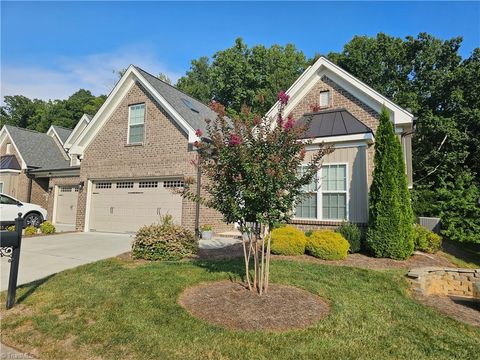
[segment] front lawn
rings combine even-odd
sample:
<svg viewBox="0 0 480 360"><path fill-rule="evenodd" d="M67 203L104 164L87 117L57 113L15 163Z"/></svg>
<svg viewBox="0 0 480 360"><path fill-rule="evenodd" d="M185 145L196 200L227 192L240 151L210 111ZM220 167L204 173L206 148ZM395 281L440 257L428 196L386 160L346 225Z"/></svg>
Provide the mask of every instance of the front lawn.
<svg viewBox="0 0 480 360"><path fill-rule="evenodd" d="M408 285L401 270L380 271L321 265L313 263L277 260L273 261L271 270L272 282L298 286L329 300L332 313L311 328L283 333L255 333L223 329L194 318L176 303L183 289L203 281L238 279L243 270L241 261L156 263L137 262L117 258L98 262L60 273L43 282L38 282L22 287L17 294L21 303L9 311L2 310L2 341L46 359L79 359L94 358L119 359L381 359L472 359L480 353L480 329L450 319L414 301L408 294ZM6 296L3 292L1 299L3 305Z"/></svg>

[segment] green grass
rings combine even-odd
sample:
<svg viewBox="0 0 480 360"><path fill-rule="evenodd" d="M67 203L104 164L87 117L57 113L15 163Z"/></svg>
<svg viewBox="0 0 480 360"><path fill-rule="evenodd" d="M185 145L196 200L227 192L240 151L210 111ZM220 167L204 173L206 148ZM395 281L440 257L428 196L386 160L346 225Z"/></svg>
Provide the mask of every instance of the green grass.
<svg viewBox="0 0 480 360"><path fill-rule="evenodd" d="M271 271L272 282L294 285L329 299L332 313L311 328L283 333L233 331L210 325L193 317L177 304L177 299L182 290L199 282L233 278L238 280L243 269L240 261L218 262L138 263L116 259L109 259L60 273L43 282L38 282L22 287L18 293L20 304L8 312L2 311L2 341L27 351L36 348L40 357L48 359L85 359L98 357L108 359L333 359L473 359L480 354L480 329L458 322L414 301L408 294L408 285L401 271L375 271L291 261L273 261ZM2 303L6 296L2 292Z"/></svg>
<svg viewBox="0 0 480 360"><path fill-rule="evenodd" d="M480 268L480 244L464 243L460 243L452 241L444 240L442 246L443 250L441 254L450 261L457 266L464 268Z"/></svg>

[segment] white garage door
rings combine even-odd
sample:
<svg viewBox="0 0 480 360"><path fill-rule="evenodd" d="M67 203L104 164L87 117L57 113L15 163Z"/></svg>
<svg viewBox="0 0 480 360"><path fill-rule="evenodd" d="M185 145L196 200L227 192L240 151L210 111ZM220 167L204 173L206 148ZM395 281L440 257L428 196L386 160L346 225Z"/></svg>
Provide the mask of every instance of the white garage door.
<svg viewBox="0 0 480 360"><path fill-rule="evenodd" d="M78 187L74 186L58 186L57 189L55 219L55 223L68 224L74 224L75 222L77 209L78 191Z"/></svg>
<svg viewBox="0 0 480 360"><path fill-rule="evenodd" d="M136 232L142 225L149 225L159 221L161 216L168 214L172 215L174 223L181 224L182 202L182 197L172 192L172 188L182 186L184 181L178 180L133 180L111 181L94 181L91 198L91 208L89 218L89 226L91 231L119 232Z"/></svg>

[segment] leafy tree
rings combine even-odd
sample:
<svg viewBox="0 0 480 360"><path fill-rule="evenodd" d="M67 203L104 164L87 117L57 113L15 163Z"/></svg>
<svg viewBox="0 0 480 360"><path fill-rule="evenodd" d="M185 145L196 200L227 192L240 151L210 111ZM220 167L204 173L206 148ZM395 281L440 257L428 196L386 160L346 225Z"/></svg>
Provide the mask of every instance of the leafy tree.
<svg viewBox="0 0 480 360"><path fill-rule="evenodd" d="M183 91L197 99L205 103L209 103L212 99L210 63L208 57L201 57L197 60L193 60L191 63L191 69L187 72L185 76L180 78L177 83L176 86Z"/></svg>
<svg viewBox="0 0 480 360"><path fill-rule="evenodd" d="M208 138L196 144L200 158L200 169L208 181L204 189L208 194L208 198L198 198L196 194L187 189L183 195L192 200L201 201L206 205L219 211L227 223L238 223L243 234L247 236L243 243L247 284L251 290L256 289L261 294L267 291L269 279L270 233L276 223L290 220L295 204L302 195L302 186L308 184L316 173L323 156L331 149L321 146L313 155L303 176L298 174L298 168L304 162L306 142L297 141L305 131L305 127L296 127L294 118L283 119L283 110L289 97L281 91L279 98L281 103L278 117L273 119L252 115L249 108L244 106L241 112L230 121L226 116L225 107L215 102L211 106L219 116L208 124ZM253 255L254 271L253 279L250 279L249 264ZM197 135L202 136L201 130L197 130Z"/></svg>
<svg viewBox="0 0 480 360"><path fill-rule="evenodd" d="M305 55L291 44L284 46L274 45L269 48L262 45L256 45L252 47L248 47L241 38L237 38L233 47L214 53L211 63L208 57L202 57L192 62L191 68L184 77L180 78L177 85L180 89L204 102L214 99L226 106L230 114L240 113L243 104L251 107L253 112L264 113L275 103L277 94L280 89L289 87L298 77L308 65Z"/></svg>
<svg viewBox="0 0 480 360"><path fill-rule="evenodd" d="M73 128L84 113L94 115L103 104L106 99L106 95L94 96L89 90L80 89L65 100L53 100L45 101L37 99L32 100L24 96L19 95L13 96L5 96L4 100L5 105L0 108L0 126L7 124L42 132L46 132L52 124L69 128Z"/></svg>
<svg viewBox="0 0 480 360"><path fill-rule="evenodd" d="M380 118L380 122L376 135L373 179L369 196L369 227L367 233L367 244L376 257L388 257L396 259L405 259L413 253L413 217L408 190L403 156L400 143L395 134L388 110L383 108Z"/></svg>
<svg viewBox="0 0 480 360"><path fill-rule="evenodd" d="M460 175L467 181L466 187L480 188L480 155L478 151L480 141L480 49L476 48L468 59L463 60L458 52L463 40L459 37L443 41L425 33L421 33L415 38L410 36L405 39L395 38L381 33L374 37L355 37L346 45L341 53L332 53L328 55L330 59L403 107L411 110L417 118L413 142L414 187L413 196L416 215L431 216L440 216L443 224L448 224L447 213L440 209L453 208L458 209L458 215L470 217L456 224L458 235L453 235L454 230L449 231L449 237L459 239L472 228L469 224L480 226L480 218L473 216L475 212L461 211L457 204L450 203L454 199L437 195L448 189L447 185ZM464 209L480 207L473 197L469 197ZM469 236L470 241L480 242L480 233L477 237Z"/></svg>
<svg viewBox="0 0 480 360"><path fill-rule="evenodd" d="M171 79L168 77L169 76L163 73L161 71L158 76L159 79L171 85L172 83Z"/></svg>

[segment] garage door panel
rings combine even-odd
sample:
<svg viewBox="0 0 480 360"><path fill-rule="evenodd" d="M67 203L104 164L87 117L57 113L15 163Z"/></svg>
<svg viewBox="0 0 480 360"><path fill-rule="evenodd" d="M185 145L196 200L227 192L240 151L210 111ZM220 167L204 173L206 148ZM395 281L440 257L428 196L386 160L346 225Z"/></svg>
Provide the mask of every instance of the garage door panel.
<svg viewBox="0 0 480 360"><path fill-rule="evenodd" d="M57 186L56 207L55 222L63 224L74 224L75 222L77 209L78 191L78 187L72 186Z"/></svg>
<svg viewBox="0 0 480 360"><path fill-rule="evenodd" d="M172 193L170 188L171 182L165 187L163 181L141 180L131 180L108 183L106 182L100 182L94 183L94 187L92 192L90 216L90 229L96 231L121 232L135 232L142 226L154 223L159 222L162 215L168 214L172 215L174 223L181 224L182 203L182 199L180 195Z"/></svg>

